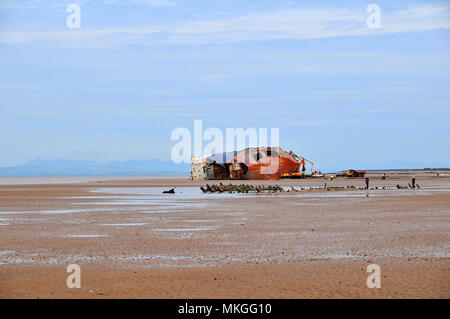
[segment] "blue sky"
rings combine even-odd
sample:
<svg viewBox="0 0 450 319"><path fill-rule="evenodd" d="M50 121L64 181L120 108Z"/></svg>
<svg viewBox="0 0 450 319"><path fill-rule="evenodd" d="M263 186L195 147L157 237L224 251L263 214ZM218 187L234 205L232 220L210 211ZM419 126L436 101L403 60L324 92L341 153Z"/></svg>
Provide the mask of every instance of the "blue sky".
<svg viewBox="0 0 450 319"><path fill-rule="evenodd" d="M450 163L450 3L440 1L241 1L233 0L199 1L160 0L101 1L0 0L0 166L17 165L36 158L90 159L99 161L155 158L168 160L173 142L169 136L176 127L192 128L194 119L202 119L204 128L275 127L280 128L280 145L316 162L319 168L335 162L355 161L377 163L402 161ZM67 7L72 2L81 6L81 29L67 29ZM381 29L368 29L366 8L373 2L381 7Z"/></svg>

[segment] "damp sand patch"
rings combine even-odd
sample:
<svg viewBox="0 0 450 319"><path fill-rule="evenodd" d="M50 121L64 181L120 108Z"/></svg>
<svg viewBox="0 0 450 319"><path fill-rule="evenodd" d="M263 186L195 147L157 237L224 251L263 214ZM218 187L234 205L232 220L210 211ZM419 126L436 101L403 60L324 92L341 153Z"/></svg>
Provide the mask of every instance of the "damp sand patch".
<svg viewBox="0 0 450 319"><path fill-rule="evenodd" d="M65 237L72 238L98 238L109 237L110 235L91 234L90 234L71 234L73 235L68 235Z"/></svg>
<svg viewBox="0 0 450 319"><path fill-rule="evenodd" d="M112 223L110 224L100 224L100 226L110 226L119 227L138 226L142 226L150 224L148 223Z"/></svg>
<svg viewBox="0 0 450 319"><path fill-rule="evenodd" d="M0 212L0 215L5 215L26 214L38 214L51 215L56 214L54 215L65 214L87 213L96 212L104 212L113 211L124 210L126 209L108 208L82 208L78 209L69 209L51 210L47 210L25 211L12 211Z"/></svg>
<svg viewBox="0 0 450 319"><path fill-rule="evenodd" d="M213 230L217 228L217 226L208 226L204 227L186 228L161 228L153 229L153 231L162 232L187 232L202 231L206 231Z"/></svg>

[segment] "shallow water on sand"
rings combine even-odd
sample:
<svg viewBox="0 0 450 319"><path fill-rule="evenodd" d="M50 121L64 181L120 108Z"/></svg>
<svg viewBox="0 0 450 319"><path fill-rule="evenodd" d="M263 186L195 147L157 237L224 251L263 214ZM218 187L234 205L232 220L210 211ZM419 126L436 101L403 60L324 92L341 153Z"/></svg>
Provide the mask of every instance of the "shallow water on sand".
<svg viewBox="0 0 450 319"><path fill-rule="evenodd" d="M42 184L66 184L77 183L96 182L100 181L123 180L127 180L131 179L136 180L155 180L162 179L166 180L183 178L183 176L170 175L168 176L158 176L152 175L154 176L0 176L0 185L19 185Z"/></svg>

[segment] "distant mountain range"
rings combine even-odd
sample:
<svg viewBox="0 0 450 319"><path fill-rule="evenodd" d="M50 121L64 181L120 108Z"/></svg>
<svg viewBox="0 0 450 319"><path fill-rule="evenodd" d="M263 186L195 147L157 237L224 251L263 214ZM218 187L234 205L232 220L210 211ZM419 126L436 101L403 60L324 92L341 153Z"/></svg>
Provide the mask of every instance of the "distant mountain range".
<svg viewBox="0 0 450 319"><path fill-rule="evenodd" d="M176 164L171 161L165 161L154 159L141 161L137 160L118 161L100 162L88 160L78 160L56 159L51 160L41 159L36 159L21 165L12 167L0 167L0 176L84 176L131 175L185 175L190 173L190 164L180 163L182 164Z"/></svg>
<svg viewBox="0 0 450 319"><path fill-rule="evenodd" d="M0 176L97 176L132 175L190 175L190 164L186 163L176 164L171 161L166 161L154 159L141 161L136 160L100 162L90 160L46 159L36 159L21 165L10 167L0 167ZM398 162L376 163L352 161L350 162L339 162L324 164L317 163L314 168L326 173L336 172L348 169L408 169L441 168L450 167L449 163L435 162L436 163L418 162Z"/></svg>

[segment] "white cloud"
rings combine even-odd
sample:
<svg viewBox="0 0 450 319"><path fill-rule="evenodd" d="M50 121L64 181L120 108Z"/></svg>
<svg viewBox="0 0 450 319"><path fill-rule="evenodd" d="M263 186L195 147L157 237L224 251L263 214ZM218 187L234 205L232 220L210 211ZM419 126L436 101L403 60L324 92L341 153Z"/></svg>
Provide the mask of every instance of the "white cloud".
<svg viewBox="0 0 450 319"><path fill-rule="evenodd" d="M41 0L24 0L20 1L16 0L0 0L0 9L24 9L50 7L65 7L72 2L81 5L88 5L89 3L93 4L108 5L129 4L130 1L116 0L103 0L102 2L98 1L88 0L73 0L69 1ZM132 2L136 4L147 5L152 7L165 6L169 6L171 7L176 6L175 2L168 0L132 0Z"/></svg>
<svg viewBox="0 0 450 319"><path fill-rule="evenodd" d="M172 41L185 43L236 42L256 40L283 39L308 39L393 33L415 31L421 31L445 28L450 28L450 12L448 7L438 6L422 6L392 13L382 14L382 29L369 29L366 25L367 13L359 10L302 9L284 10L254 14L228 19L196 22L184 24L175 28L172 33Z"/></svg>
<svg viewBox="0 0 450 319"><path fill-rule="evenodd" d="M176 6L176 3L169 0L132 0L131 2L136 4L145 5L153 7L164 6L168 6L172 7ZM111 5L130 2L129 1L109 0L103 0L103 4L107 5Z"/></svg>
<svg viewBox="0 0 450 319"><path fill-rule="evenodd" d="M201 44L222 43L233 43L251 41L279 39L313 39L346 36L354 36L430 30L450 28L450 12L447 6L419 6L400 11L386 13L382 10L381 21L381 29L369 29L366 25L367 14L365 10L347 9L296 9L254 13L223 19L180 23L172 27L154 26L134 28L123 28L100 30L72 30L53 32L6 32L0 33L0 43L46 42L50 45L69 46L105 46L132 43L141 43L147 36L159 35L150 42L154 44L163 43L196 45ZM134 0L151 5L171 5L169 0Z"/></svg>
<svg viewBox="0 0 450 319"><path fill-rule="evenodd" d="M176 6L176 3L168 0L134 0L133 2L137 3L142 4L148 5L153 7L162 6Z"/></svg>

